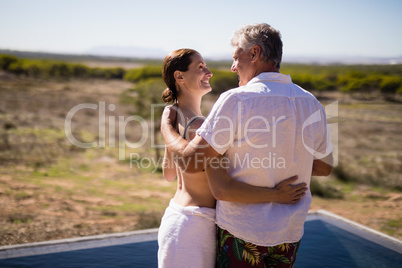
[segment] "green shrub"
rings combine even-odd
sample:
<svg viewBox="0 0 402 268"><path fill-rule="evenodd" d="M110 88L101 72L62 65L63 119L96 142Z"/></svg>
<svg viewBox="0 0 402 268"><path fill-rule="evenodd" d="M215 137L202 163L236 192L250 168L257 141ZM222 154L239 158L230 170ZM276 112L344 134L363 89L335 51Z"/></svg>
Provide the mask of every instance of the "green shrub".
<svg viewBox="0 0 402 268"><path fill-rule="evenodd" d="M304 89L309 91L314 90L324 91L327 90L334 90L336 87L336 75L335 77L330 75L325 74L317 75L313 75L305 73L298 73L296 74L291 76L292 80L292 82L298 85Z"/></svg>
<svg viewBox="0 0 402 268"><path fill-rule="evenodd" d="M72 67L72 76L78 78L85 78L89 76L90 70L91 69L86 66L81 64L74 64Z"/></svg>
<svg viewBox="0 0 402 268"><path fill-rule="evenodd" d="M398 94L402 94L402 84L397 90L396 94L397 93Z"/></svg>
<svg viewBox="0 0 402 268"><path fill-rule="evenodd" d="M1 69L17 75L22 75L30 77L39 78L87 78L118 79L122 79L124 76L126 71L122 68L90 68L84 65L46 60L19 59L13 56L1 55L0 58L0 67Z"/></svg>
<svg viewBox="0 0 402 268"><path fill-rule="evenodd" d="M17 61L9 64L6 70L7 71L14 74L19 75L21 75L25 73L23 66L22 68L22 63L21 61Z"/></svg>
<svg viewBox="0 0 402 268"><path fill-rule="evenodd" d="M332 169L332 174L336 176L338 180L339 180L346 183L355 182L359 181L359 179L355 177L345 170L344 166L340 165L337 166Z"/></svg>
<svg viewBox="0 0 402 268"><path fill-rule="evenodd" d="M153 104L164 104L161 97L163 91L166 87L162 79L163 78L150 78L152 79L143 80L134 86L134 88L129 89L122 93L120 97L120 103L131 104L137 109L136 113L141 116L147 118L151 116L153 112L156 112L156 110L152 111L150 106ZM162 112L158 110L158 114L154 114L155 117L160 118Z"/></svg>
<svg viewBox="0 0 402 268"><path fill-rule="evenodd" d="M313 90L313 79L312 75L307 74L303 73L304 74L297 74L291 75L292 81L294 83L298 85L308 91Z"/></svg>
<svg viewBox="0 0 402 268"><path fill-rule="evenodd" d="M357 75L352 73L340 76L337 83L339 87L340 91L346 92L365 91L373 91L378 90L378 86L381 80L382 75L371 75L367 76Z"/></svg>
<svg viewBox="0 0 402 268"><path fill-rule="evenodd" d="M3 70L7 70L12 63L17 62L17 58L14 56L4 55L0 55L0 69Z"/></svg>
<svg viewBox="0 0 402 268"><path fill-rule="evenodd" d="M349 92L358 91L362 90L365 87L364 80L357 78L348 78L350 79L345 79L341 82L340 83L340 90L344 92Z"/></svg>
<svg viewBox="0 0 402 268"><path fill-rule="evenodd" d="M161 78L162 76L162 70L160 66L147 66L140 68L136 69L132 69L126 72L124 76L124 80L130 81L133 82L137 82L151 78Z"/></svg>
<svg viewBox="0 0 402 268"><path fill-rule="evenodd" d="M49 76L59 78L68 78L72 76L72 73L69 67L70 66L65 63L50 63Z"/></svg>
<svg viewBox="0 0 402 268"><path fill-rule="evenodd" d="M232 88L234 88L238 87L239 80L237 74L233 73L229 71L215 70L211 70L212 74L213 72L213 76L210 80L210 82L212 89L212 94L218 95Z"/></svg>
<svg viewBox="0 0 402 268"><path fill-rule="evenodd" d="M125 74L125 70L121 68L90 68L88 72L89 76L90 77L95 78L114 79L121 79L123 78Z"/></svg>
<svg viewBox="0 0 402 268"><path fill-rule="evenodd" d="M89 71L89 77L96 78L101 78L105 76L105 70L102 68L94 67L96 68L91 68Z"/></svg>
<svg viewBox="0 0 402 268"><path fill-rule="evenodd" d="M336 189L328 185L323 185L325 184L320 183L320 181L314 177L311 178L310 186L310 190L312 194L312 195L319 196L323 198L334 199L342 199L343 197L343 193Z"/></svg>
<svg viewBox="0 0 402 268"><path fill-rule="evenodd" d="M326 66L320 65L288 64L282 64L281 73L286 74L290 74L294 83L299 85L307 90L317 90L321 91L330 90L338 90L346 92L365 91L379 91L386 95L395 93L402 94L402 65L330 65ZM91 68L81 64L77 64L47 60L21 59L14 56L6 55L0 55L0 69L14 74L19 75L37 78L90 78L113 79L124 79L128 81L137 83L152 78L162 78L162 67L159 65L160 61L145 61L144 63L153 64L141 68L126 70L122 68ZM238 79L236 74L228 71L216 68L224 66L226 68L231 64L225 63L210 64L217 69L211 70L214 75L210 80L212 89L212 93L217 95L229 89L238 87Z"/></svg>
<svg viewBox="0 0 402 268"><path fill-rule="evenodd" d="M35 62L29 61L24 61L22 64L22 68L27 76L34 77L36 78L41 76L43 73L43 66Z"/></svg>
<svg viewBox="0 0 402 268"><path fill-rule="evenodd" d="M371 74L366 77L366 80L369 85L371 89L375 89L375 90L379 88L379 85L384 75L378 74Z"/></svg>
<svg viewBox="0 0 402 268"><path fill-rule="evenodd" d="M338 82L341 91L347 92L360 91L374 91L379 90L383 93L396 93L401 85L402 78L397 76L391 76L375 74L370 75L366 76L359 76L359 77L349 74L347 75L341 76Z"/></svg>
<svg viewBox="0 0 402 268"><path fill-rule="evenodd" d="M107 74L105 78L110 79L123 79L125 75L126 71L122 68L109 68L105 70L107 70Z"/></svg>
<svg viewBox="0 0 402 268"><path fill-rule="evenodd" d="M397 92L400 88L402 83L402 79L401 77L393 76L387 76L383 77L379 85L380 91L383 93L393 94Z"/></svg>
<svg viewBox="0 0 402 268"><path fill-rule="evenodd" d="M315 77L313 80L313 88L314 90L323 91L335 90L336 88L336 83L333 81L332 81L331 77L326 76L322 76L320 77Z"/></svg>

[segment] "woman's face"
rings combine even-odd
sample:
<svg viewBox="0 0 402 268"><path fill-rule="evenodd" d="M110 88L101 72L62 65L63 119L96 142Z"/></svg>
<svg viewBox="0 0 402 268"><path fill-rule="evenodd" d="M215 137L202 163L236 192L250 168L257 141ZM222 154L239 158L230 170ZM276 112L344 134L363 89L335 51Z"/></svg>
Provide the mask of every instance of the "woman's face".
<svg viewBox="0 0 402 268"><path fill-rule="evenodd" d="M213 75L208 68L200 54L195 54L191 56L192 61L187 71L182 73L183 80L186 88L192 91L198 91L201 93L206 94L212 90L209 81Z"/></svg>

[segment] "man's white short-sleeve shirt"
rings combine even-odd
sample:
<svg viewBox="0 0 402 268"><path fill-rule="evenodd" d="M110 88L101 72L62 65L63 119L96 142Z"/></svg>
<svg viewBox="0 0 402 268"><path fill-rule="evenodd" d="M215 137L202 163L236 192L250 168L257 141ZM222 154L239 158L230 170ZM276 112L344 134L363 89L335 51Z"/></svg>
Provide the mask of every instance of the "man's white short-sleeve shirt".
<svg viewBox="0 0 402 268"><path fill-rule="evenodd" d="M246 86L236 88L223 93L216 102L204 123L197 131L216 151L226 156L230 161L228 172L231 178L256 186L273 187L283 180L295 175L299 177L297 183L305 182L309 185L312 169L313 160L323 158L332 152L325 112L322 106L314 96L300 87L292 83L290 76L277 73L261 73L250 81ZM299 241L303 234L303 226L311 201L311 194L309 190L298 204L290 205L275 203L246 204L222 201L217 201L217 224L239 238L258 245L267 246Z"/></svg>

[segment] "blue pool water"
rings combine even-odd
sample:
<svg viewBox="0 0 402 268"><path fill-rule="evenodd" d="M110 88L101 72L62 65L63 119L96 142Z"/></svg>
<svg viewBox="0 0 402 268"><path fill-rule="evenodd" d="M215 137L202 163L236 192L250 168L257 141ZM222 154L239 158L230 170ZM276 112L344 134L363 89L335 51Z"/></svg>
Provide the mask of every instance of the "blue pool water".
<svg viewBox="0 0 402 268"><path fill-rule="evenodd" d="M0 260L0 267L29 267L54 268L58 267L63 268L79 268L84 267L93 268L100 267L104 268L111 267L157 267L157 240L152 241L128 244L81 250L39 255L23 257Z"/></svg>
<svg viewBox="0 0 402 268"><path fill-rule="evenodd" d="M402 255L387 248L365 239L355 234L320 220L306 221L305 228L305 235L303 236L297 258L295 267L317 268L330 267L340 267L338 268L354 267L393 268L402 267Z"/></svg>
<svg viewBox="0 0 402 268"><path fill-rule="evenodd" d="M374 236L366 235L364 231L347 226L343 226L336 222L318 217L312 217L305 222L305 234L302 240L295 267L300 268L306 268L323 267L327 268L364 267L373 267L378 268L382 267L393 268L402 267L401 243L396 242L390 246L379 238ZM38 248L27 249L32 251L31 256L4 258L5 251L0 251L0 267L41 267L45 268L66 267L70 268L77 267L97 267L101 268L112 267L157 267L157 244L155 231L153 238L143 239L148 241L143 241L132 243L127 243L105 246L44 254L38 254Z"/></svg>

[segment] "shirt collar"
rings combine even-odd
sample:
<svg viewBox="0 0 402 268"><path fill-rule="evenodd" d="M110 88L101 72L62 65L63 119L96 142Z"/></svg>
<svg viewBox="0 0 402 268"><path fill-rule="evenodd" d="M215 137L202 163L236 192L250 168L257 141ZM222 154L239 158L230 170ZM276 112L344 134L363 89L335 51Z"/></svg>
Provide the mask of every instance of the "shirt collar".
<svg viewBox="0 0 402 268"><path fill-rule="evenodd" d="M263 72L258 75L250 80L247 84L248 85L262 81L267 81L285 83L292 83L290 75L285 75L280 73L272 72Z"/></svg>

